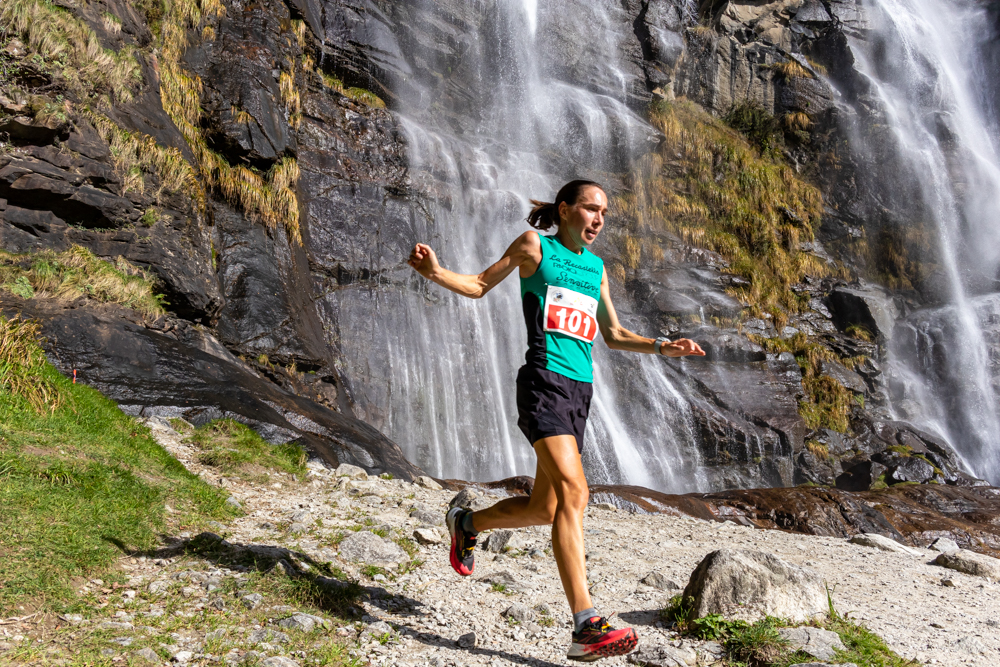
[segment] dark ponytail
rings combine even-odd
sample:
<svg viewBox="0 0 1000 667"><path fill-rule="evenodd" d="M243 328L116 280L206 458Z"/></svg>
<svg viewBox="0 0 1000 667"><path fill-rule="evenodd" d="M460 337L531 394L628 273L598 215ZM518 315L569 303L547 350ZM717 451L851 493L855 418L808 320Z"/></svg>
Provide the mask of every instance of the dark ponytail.
<svg viewBox="0 0 1000 667"><path fill-rule="evenodd" d="M563 202L572 205L576 203L584 189L588 187L598 187L603 191L603 186L598 183L587 180L574 180L566 184L559 190L553 203L543 202L531 199L532 208L526 220L531 227L542 231L546 231L559 224L560 220L559 213L559 205Z"/></svg>

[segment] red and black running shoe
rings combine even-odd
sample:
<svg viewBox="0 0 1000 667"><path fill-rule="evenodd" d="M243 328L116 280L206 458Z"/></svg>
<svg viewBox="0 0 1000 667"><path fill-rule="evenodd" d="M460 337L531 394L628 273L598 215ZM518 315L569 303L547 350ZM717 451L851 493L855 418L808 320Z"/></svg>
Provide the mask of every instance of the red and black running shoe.
<svg viewBox="0 0 1000 667"><path fill-rule="evenodd" d="M454 507L447 512L446 519L447 526L451 536L450 563L454 570L462 576L468 576L472 574L474 569L474 549L476 545L477 538L462 529L461 525L465 515L471 511L458 507Z"/></svg>
<svg viewBox="0 0 1000 667"><path fill-rule="evenodd" d="M613 629L604 617L594 617L589 619L581 630L572 634L572 643L567 655L567 659L584 662L594 661L607 657L624 655L635 649L638 643L638 637L633 628Z"/></svg>

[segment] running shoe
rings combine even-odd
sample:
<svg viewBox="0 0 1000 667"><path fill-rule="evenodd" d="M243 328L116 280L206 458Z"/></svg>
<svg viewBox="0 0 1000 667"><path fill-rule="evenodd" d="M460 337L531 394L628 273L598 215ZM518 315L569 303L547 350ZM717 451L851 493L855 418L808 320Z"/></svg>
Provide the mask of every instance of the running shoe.
<svg viewBox="0 0 1000 667"><path fill-rule="evenodd" d="M591 662L607 657L625 655L636 648L638 641L637 635L632 628L616 629L612 628L604 617L594 617L589 619L581 630L572 634L572 643L567 655L567 659L584 662Z"/></svg>
<svg viewBox="0 0 1000 667"><path fill-rule="evenodd" d="M468 576L472 574L475 566L473 552L476 545L477 538L461 528L464 516L471 511L460 507L454 507L447 512L446 519L447 526L451 536L450 563L454 570L462 576Z"/></svg>

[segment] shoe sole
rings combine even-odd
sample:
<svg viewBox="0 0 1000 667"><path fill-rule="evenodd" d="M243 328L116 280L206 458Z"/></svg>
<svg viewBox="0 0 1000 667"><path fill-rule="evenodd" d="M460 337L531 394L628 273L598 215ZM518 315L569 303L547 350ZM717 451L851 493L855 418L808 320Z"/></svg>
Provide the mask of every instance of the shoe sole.
<svg viewBox="0 0 1000 667"><path fill-rule="evenodd" d="M567 654L567 659L579 662L590 662L599 660L604 658L624 655L629 653L635 649L638 643L638 638L634 630L629 629L629 632L621 638L578 655L573 655L573 648L570 649L570 653Z"/></svg>
<svg viewBox="0 0 1000 667"><path fill-rule="evenodd" d="M475 568L467 569L462 565L457 556L457 520L464 510L458 506L449 510L446 516L446 522L451 538L451 544L449 558L450 564L455 571L462 576L470 576Z"/></svg>

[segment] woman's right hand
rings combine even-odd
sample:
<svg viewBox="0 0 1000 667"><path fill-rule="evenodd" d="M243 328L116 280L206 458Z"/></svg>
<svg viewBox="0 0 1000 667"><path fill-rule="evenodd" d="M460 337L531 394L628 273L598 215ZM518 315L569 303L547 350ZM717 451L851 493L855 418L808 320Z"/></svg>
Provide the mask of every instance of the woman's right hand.
<svg viewBox="0 0 1000 667"><path fill-rule="evenodd" d="M435 253L429 245L418 243L415 246L407 262L410 266L424 277L429 279L440 267Z"/></svg>

